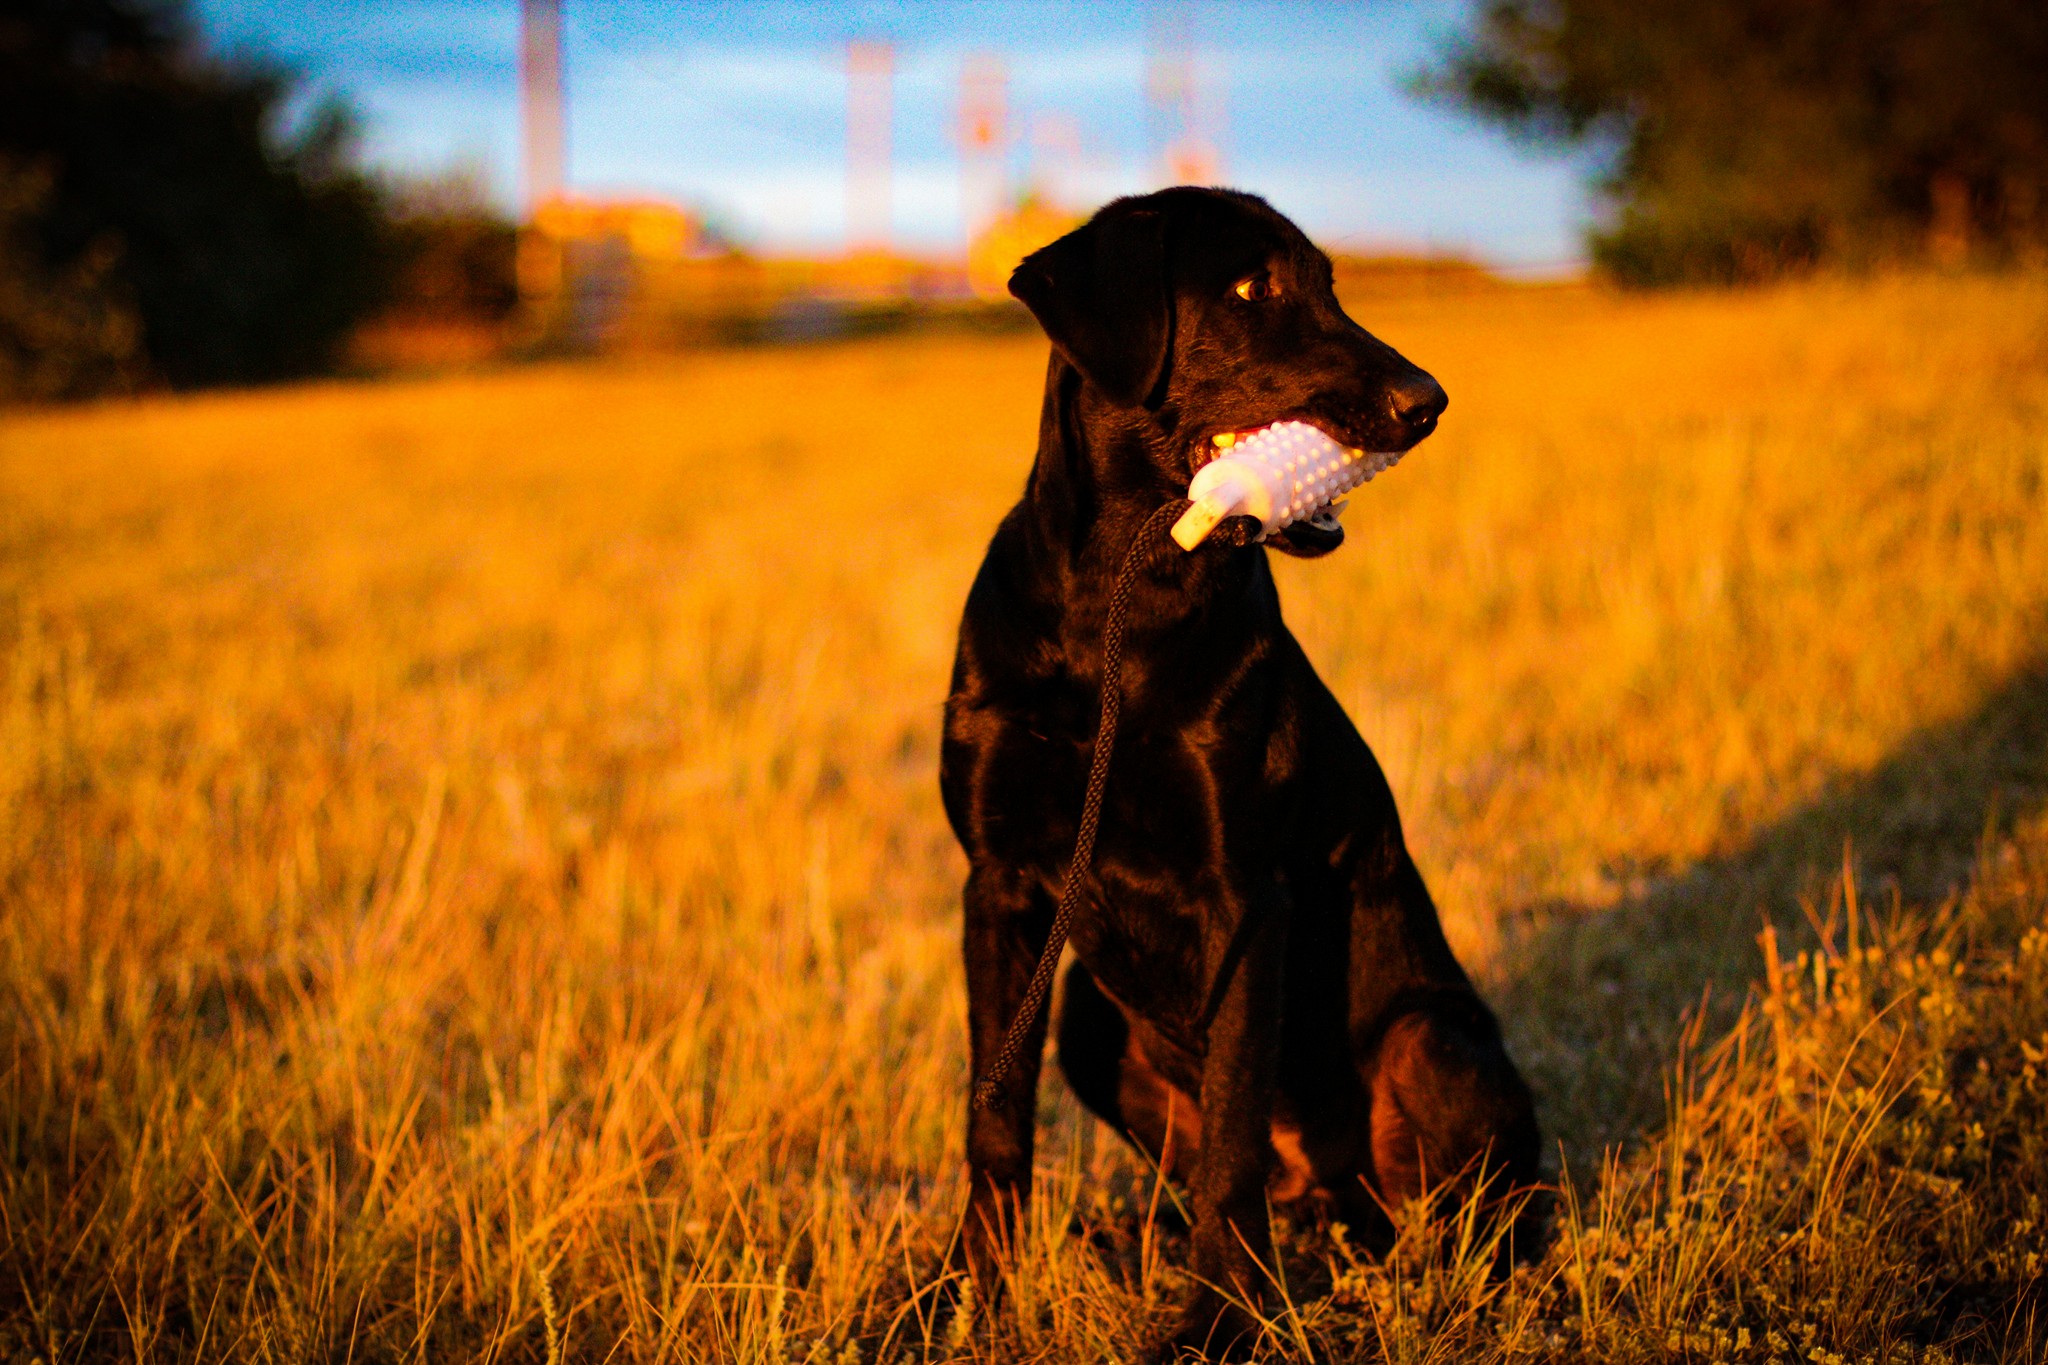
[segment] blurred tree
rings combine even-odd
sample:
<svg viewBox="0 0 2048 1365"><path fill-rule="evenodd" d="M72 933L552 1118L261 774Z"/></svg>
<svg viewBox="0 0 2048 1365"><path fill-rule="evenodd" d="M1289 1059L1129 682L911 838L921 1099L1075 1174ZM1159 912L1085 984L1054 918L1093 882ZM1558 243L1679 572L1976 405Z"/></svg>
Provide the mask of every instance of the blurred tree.
<svg viewBox="0 0 2048 1365"><path fill-rule="evenodd" d="M516 270L518 235L516 226L491 204L480 174L459 173L402 187L393 194L389 237L394 274L387 306L394 318L498 322L509 316L520 302Z"/></svg>
<svg viewBox="0 0 2048 1365"><path fill-rule="evenodd" d="M1923 254L1943 263L2038 252L2048 237L2048 4L2040 0L1716 0L1695 4L1641 4L1634 0L1491 0L1478 11L1473 28L1420 83L1540 143L1595 143L1613 154L1600 186L1614 203L1609 224L1590 235L1595 261L1625 281L1751 280L1831 261L1890 259Z"/></svg>
<svg viewBox="0 0 2048 1365"><path fill-rule="evenodd" d="M49 198L49 175L16 166L0 157L0 397L47 399L127 387L136 375L139 346L132 311L110 279L113 253L108 240L96 241L67 266L54 271L45 264L36 236L37 221Z"/></svg>
<svg viewBox="0 0 2048 1365"><path fill-rule="evenodd" d="M0 358L0 382L43 397L89 393L141 377L183 386L268 380L316 371L333 361L353 324L383 296L390 261L380 192L352 163L349 119L331 102L288 120L293 83L279 71L210 58L201 51L182 4L169 0L7 0L0 13Z"/></svg>

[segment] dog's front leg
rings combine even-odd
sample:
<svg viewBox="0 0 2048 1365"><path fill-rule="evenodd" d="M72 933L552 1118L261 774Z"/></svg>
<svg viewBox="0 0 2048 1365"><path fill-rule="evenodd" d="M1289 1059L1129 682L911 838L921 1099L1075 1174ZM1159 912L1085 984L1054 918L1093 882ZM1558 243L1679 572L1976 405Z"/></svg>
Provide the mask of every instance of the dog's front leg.
<svg viewBox="0 0 2048 1365"><path fill-rule="evenodd" d="M970 1087L967 1146L970 1194L959 1246L983 1298L993 1297L1000 1285L1000 1264L1010 1250L1031 1190L1036 1098L1046 1027L1045 1011L1040 1011L1002 1085L1002 1098L987 1110L974 1103ZM978 863L969 874L964 897L964 948L973 1079L987 1074L1023 1001L1034 968L1048 938L1053 910L1035 875L1019 869Z"/></svg>
<svg viewBox="0 0 2048 1365"><path fill-rule="evenodd" d="M1220 915L1207 953L1213 1014L1207 1030L1200 1091L1202 1145L1190 1186L1195 1217L1190 1268L1198 1284L1172 1337L1162 1347L1164 1357L1189 1349L1218 1357L1251 1349L1257 1325L1242 1305L1257 1304L1274 1265L1266 1192L1272 1160L1271 1122L1280 1030L1280 1002L1286 925L1285 898L1278 888L1264 888L1239 900L1237 913Z"/></svg>

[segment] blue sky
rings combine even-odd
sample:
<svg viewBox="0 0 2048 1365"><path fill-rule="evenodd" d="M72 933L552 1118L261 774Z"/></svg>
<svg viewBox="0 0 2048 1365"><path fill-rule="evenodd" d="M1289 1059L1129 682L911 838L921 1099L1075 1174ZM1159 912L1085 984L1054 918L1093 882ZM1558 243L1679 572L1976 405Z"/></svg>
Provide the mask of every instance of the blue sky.
<svg viewBox="0 0 2048 1365"><path fill-rule="evenodd" d="M1143 99L1149 35L1159 32L1161 6L1033 0L818 4L684 0L565 0L569 186L578 193L666 197L704 209L746 241L771 250L829 250L845 240L845 51L848 39L886 38L896 49L892 216L896 240L914 249L958 249L965 215L953 129L963 60L974 52L1000 53L1008 67L1017 183L1034 176L1080 207L1161 183ZM1580 258L1579 232L1590 211L1577 164L1516 149L1493 130L1404 94L1402 78L1429 58L1465 14L1453 0L1194 2L1171 6L1186 17L1221 150L1224 182L1264 194L1321 240L1345 249L1457 249L1533 273L1568 267ZM366 150L376 164L415 174L477 169L507 207L519 194L516 0L199 0L200 22L217 48L281 56L321 90L341 92L363 116Z"/></svg>

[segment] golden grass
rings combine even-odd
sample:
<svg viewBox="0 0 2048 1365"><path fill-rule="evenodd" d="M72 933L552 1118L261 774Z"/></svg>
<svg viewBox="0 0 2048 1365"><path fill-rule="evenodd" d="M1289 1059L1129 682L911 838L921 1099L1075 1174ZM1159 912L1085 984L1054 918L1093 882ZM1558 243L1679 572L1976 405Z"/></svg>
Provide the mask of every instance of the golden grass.
<svg viewBox="0 0 2048 1365"><path fill-rule="evenodd" d="M956 336L117 405L0 420L0 1354L50 1359L647 1359L1130 1358L1179 1293L1177 1247L1140 1215L1169 1194L1049 1080L1039 1213L1008 1321L990 1333L931 1294L957 1209L965 1075L955 931L961 865L936 805L935 743L957 610L983 543L1028 467L1044 343ZM1442 377L1454 400L1440 436L1353 502L1341 555L1281 571L1294 627L1382 757L1455 939L1499 1003L1575 1173L1549 1255L1503 1282L1420 1234L1385 1266L1308 1231L1293 1239L1273 1349L1403 1358L1893 1358L1894 1349L2012 1349L2040 1234L2043 1009L2048 777L2048 280L1825 283L1762 294L1628 298L1569 288L1376 303L1365 322ZM1733 1039L1663 1099L1689 1005L1702 1048ZM1848 837L1867 909L1827 921ZM1783 936L1775 969L1752 942L1766 916ZM1601 1168L1604 1143L1656 1135Z"/></svg>

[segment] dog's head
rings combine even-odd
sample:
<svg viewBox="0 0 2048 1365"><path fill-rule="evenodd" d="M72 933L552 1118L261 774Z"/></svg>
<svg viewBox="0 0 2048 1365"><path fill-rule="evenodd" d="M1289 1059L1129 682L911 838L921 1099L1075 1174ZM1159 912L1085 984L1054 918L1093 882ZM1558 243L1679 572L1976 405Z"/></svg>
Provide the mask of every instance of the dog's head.
<svg viewBox="0 0 2048 1365"><path fill-rule="evenodd" d="M1114 201L1077 229L1024 259L1008 285L1041 323L1056 350L1105 401L1141 419L1165 496L1175 496L1216 452L1216 436L1252 431L1286 419L1310 422L1347 447L1382 453L1404 452L1431 433L1448 400L1437 381L1348 318L1335 297L1330 260L1290 221L1255 196L1224 190L1180 188ZM1322 555L1342 543L1343 531L1297 523L1267 542L1294 555Z"/></svg>

